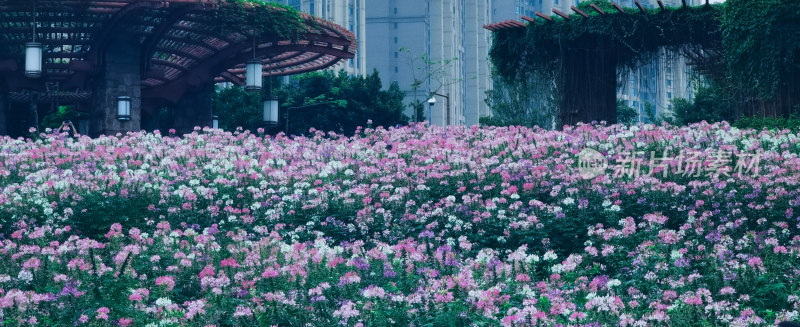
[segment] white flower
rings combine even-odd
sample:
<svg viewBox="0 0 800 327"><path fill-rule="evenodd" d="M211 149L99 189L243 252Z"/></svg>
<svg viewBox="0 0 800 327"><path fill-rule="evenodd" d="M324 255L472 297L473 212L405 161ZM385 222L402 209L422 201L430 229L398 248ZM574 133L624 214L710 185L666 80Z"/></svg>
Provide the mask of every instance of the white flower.
<svg viewBox="0 0 800 327"><path fill-rule="evenodd" d="M21 270L16 278L23 281L26 283L28 283L32 281L33 279L33 275L30 271L26 270Z"/></svg>
<svg viewBox="0 0 800 327"><path fill-rule="evenodd" d="M155 303L157 306L164 307L168 306L172 304L172 302L170 299L161 297L163 298L158 298Z"/></svg>
<svg viewBox="0 0 800 327"><path fill-rule="evenodd" d="M551 250L550 250L545 253L543 259L549 261L557 259L557 255Z"/></svg>

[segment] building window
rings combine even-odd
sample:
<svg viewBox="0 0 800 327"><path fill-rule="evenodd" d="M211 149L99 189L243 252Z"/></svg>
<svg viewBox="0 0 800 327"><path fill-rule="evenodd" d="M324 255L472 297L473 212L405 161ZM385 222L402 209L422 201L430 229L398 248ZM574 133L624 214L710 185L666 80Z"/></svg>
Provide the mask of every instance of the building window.
<svg viewBox="0 0 800 327"><path fill-rule="evenodd" d="M399 70L397 66L394 67L394 72L397 73L399 72Z"/></svg>
<svg viewBox="0 0 800 327"><path fill-rule="evenodd" d="M395 22L393 25L394 29L397 29L398 27L398 23Z"/></svg>
<svg viewBox="0 0 800 327"><path fill-rule="evenodd" d="M394 54L394 58L398 58L398 52L395 51Z"/></svg>
<svg viewBox="0 0 800 327"><path fill-rule="evenodd" d="M672 81L668 79L666 81L666 85L669 86L673 85L672 84Z"/></svg>
<svg viewBox="0 0 800 327"><path fill-rule="evenodd" d="M397 14L398 13L398 9L396 8L394 8L394 14Z"/></svg>
<svg viewBox="0 0 800 327"><path fill-rule="evenodd" d="M394 43L397 44L398 42L398 37L394 37Z"/></svg>
<svg viewBox="0 0 800 327"><path fill-rule="evenodd" d="M672 94L671 92L667 92L667 97L668 99L672 99Z"/></svg>

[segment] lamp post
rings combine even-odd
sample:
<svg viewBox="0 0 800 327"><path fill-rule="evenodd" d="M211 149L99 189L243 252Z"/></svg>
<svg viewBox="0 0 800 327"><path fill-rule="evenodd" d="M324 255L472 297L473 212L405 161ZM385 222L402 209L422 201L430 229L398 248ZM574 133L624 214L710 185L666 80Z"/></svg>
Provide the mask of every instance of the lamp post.
<svg viewBox="0 0 800 327"><path fill-rule="evenodd" d="M432 118L432 112L433 108L435 105L436 101L435 97L432 96L427 102L428 104L428 114L429 120L431 116Z"/></svg>
<svg viewBox="0 0 800 327"><path fill-rule="evenodd" d="M450 125L451 118L449 117L451 116L450 111L450 102L449 93L446 95L441 94L437 93L433 93L431 99L428 100L428 103L431 109L431 118L432 116L432 109L436 102L435 97L433 96L438 96L442 97L446 99L446 125Z"/></svg>

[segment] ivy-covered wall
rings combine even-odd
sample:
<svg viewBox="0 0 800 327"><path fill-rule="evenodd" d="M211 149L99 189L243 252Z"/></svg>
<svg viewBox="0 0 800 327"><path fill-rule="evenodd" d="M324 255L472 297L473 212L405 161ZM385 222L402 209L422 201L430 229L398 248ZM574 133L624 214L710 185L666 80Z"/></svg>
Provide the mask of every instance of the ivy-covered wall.
<svg viewBox="0 0 800 327"><path fill-rule="evenodd" d="M502 29L495 32L491 56L496 76L509 83L526 80L533 71L561 77L554 84L562 99L562 119L576 108L564 108L577 97L587 97L586 101L597 100L610 110L616 104L598 98L596 92L577 94L570 86L576 83L567 79L581 78L596 81L600 76L591 76L591 61L576 62L575 58L584 58L569 53L592 51L608 56L608 51L600 49L597 44L612 45L615 60L620 72L653 59L663 47L679 51L694 49L696 53L704 53L713 61L724 61L701 71L725 85L732 96L736 95L763 105L768 102L785 109L777 113L783 114L798 101L797 82L800 40L800 0L729 0L725 3L695 7L684 7L647 9L644 14L637 8L624 8L622 13L606 0L591 1L605 13L600 13L585 2L578 7L590 17L573 14L566 19L555 16L552 22L538 18L526 28ZM580 112L576 117L593 116ZM597 110L594 106L588 105L586 110Z"/></svg>

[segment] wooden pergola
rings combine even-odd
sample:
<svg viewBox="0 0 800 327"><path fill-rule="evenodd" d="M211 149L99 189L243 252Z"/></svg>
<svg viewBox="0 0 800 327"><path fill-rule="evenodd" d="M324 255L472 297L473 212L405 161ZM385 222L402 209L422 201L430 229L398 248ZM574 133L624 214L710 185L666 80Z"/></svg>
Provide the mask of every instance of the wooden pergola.
<svg viewBox="0 0 800 327"><path fill-rule="evenodd" d="M96 1L74 0L0 0L0 134L7 134L6 121L13 124L14 112L56 101L85 103L92 116L92 134L109 133L142 129L153 108L166 105L183 106L185 129L195 125L208 126L211 120L209 91L217 81L245 85L245 63L256 58L263 63L263 76L278 76L302 73L326 68L353 57L358 47L354 34L343 27L300 12L301 29L290 36L260 35L252 30L221 27L218 18L220 8L231 4L216 0L114 0ZM107 100L126 88L133 89L134 113L141 113L129 122L121 123L107 117L115 110ZM42 77L38 78L25 77L25 44L34 39L44 45ZM256 5L246 4L241 12L253 16ZM36 115L40 118L47 110L40 110ZM275 11L287 10L282 8L269 8ZM200 102L207 103L195 110Z"/></svg>
<svg viewBox="0 0 800 327"><path fill-rule="evenodd" d="M548 39L547 46L554 48L563 79L561 85L560 118L563 125L573 125L579 122L605 121L614 124L617 118L616 107L617 69L619 65L619 53L626 51L652 51L652 49L639 49L637 44L631 44L620 41L621 37L604 34L587 32L570 39L563 39L555 37ZM615 16L632 21L637 15L668 18L675 14L680 15L680 11L670 11L661 0L657 1L660 8L649 10L635 0L636 8L624 8L615 2L611 2L611 8L604 9L593 3L583 10L571 5L572 15L555 9L552 16L539 12L535 13L536 18L524 16L519 20L510 20L484 25L484 28L494 32L496 36L513 41L520 62L524 61L531 46L526 43L525 38L532 28L548 26L554 29L562 28L571 21L578 23L601 20ZM675 28L666 28L655 23L651 26L632 25L633 28L651 28L659 33L646 36L655 44L680 48L698 71L713 69L721 63L721 36L717 22L704 22L709 29L697 29L700 33L686 37L686 31ZM704 41L697 41L700 34L709 35ZM688 10L689 8L684 0L680 10ZM706 2L705 9L716 10ZM679 43L686 42L687 37L692 45ZM619 26L620 30L625 30L625 26ZM678 38L685 41L671 41Z"/></svg>

